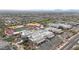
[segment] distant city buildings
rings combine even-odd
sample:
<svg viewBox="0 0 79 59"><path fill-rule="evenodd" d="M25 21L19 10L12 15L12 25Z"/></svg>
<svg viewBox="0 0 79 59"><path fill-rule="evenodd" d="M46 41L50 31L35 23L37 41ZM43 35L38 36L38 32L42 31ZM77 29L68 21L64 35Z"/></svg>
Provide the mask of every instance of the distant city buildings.
<svg viewBox="0 0 79 59"><path fill-rule="evenodd" d="M63 43L64 45L64 43L69 41L68 39L74 35L78 32L79 32L79 14L78 16L69 14L57 13L38 13L28 14L27 12L27 15L23 15L17 16L18 15L12 16L3 16L1 17L0 15L0 19L2 19L2 21L5 25L5 27L3 27L4 29L1 28L1 31L2 29L4 33L2 34L4 34L2 38L6 40L8 39L6 38L10 38L11 41L9 42L8 43L12 43L8 45L10 45L13 44L11 48L13 47L14 49L18 47L21 47L24 49L31 49L44 50L48 49L48 50L52 49L54 50L62 46ZM0 49L5 49L3 48L8 49L4 46L8 46L6 45L8 44L5 42L0 41ZM43 22L41 21L42 19L43 21ZM19 49L21 48L17 48Z"/></svg>

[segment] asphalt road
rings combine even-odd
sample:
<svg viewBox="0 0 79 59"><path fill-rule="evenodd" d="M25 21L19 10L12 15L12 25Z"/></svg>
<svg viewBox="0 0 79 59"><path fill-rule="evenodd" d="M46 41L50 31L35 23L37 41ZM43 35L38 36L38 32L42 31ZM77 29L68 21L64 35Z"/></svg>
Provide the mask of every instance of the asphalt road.
<svg viewBox="0 0 79 59"><path fill-rule="evenodd" d="M73 46L74 45L76 44L79 39L79 33L76 34L70 38L69 37L69 41L65 43L62 47L59 48L59 50L70 50Z"/></svg>

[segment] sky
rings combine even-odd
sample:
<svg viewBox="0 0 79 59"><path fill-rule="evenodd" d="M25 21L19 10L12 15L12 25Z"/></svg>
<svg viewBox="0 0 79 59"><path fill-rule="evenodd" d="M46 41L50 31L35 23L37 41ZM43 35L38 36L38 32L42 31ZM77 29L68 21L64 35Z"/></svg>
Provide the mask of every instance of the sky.
<svg viewBox="0 0 79 59"><path fill-rule="evenodd" d="M48 10L61 9L65 10L68 9L79 9L79 0L0 0L0 10Z"/></svg>

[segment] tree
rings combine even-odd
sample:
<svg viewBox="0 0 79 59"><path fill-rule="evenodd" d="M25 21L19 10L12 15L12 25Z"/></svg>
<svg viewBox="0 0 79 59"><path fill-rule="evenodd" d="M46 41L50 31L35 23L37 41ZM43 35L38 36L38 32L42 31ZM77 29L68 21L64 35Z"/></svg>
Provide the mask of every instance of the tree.
<svg viewBox="0 0 79 59"><path fill-rule="evenodd" d="M4 30L6 26L4 23L4 20L0 20L0 36L4 37L5 36L4 31Z"/></svg>

